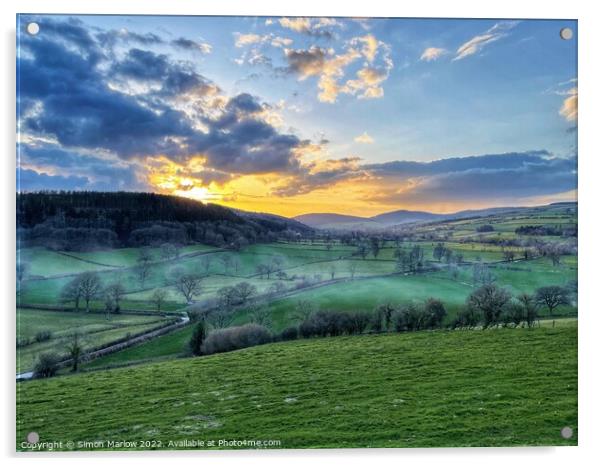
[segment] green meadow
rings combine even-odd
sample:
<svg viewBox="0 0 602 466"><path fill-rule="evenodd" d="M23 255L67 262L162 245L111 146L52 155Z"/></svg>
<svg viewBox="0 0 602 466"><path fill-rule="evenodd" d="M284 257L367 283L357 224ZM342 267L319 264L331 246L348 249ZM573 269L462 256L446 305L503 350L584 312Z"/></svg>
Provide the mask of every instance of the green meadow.
<svg viewBox="0 0 602 466"><path fill-rule="evenodd" d="M278 441L272 448L418 447L577 445L577 332L575 320L556 327L451 331L428 331L388 335L371 335L313 339L270 344L222 354L68 376L19 384L17 394L17 449L29 431L39 432L40 438L76 442L83 441L120 439L154 443L151 448L174 449L169 443L191 439L249 439ZM571 426L576 434L568 440L560 436L561 428Z"/></svg>

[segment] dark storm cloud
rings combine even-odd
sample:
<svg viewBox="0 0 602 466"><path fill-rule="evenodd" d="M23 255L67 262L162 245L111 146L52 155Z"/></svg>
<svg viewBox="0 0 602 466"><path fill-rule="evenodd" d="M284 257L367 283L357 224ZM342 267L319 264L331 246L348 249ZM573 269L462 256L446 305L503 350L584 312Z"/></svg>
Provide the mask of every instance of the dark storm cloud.
<svg viewBox="0 0 602 466"><path fill-rule="evenodd" d="M114 64L112 68L113 73L126 77L141 80L159 80L163 78L168 74L169 68L169 63L166 55L159 55L149 51L133 48L128 51L126 57L122 60Z"/></svg>
<svg viewBox="0 0 602 466"><path fill-rule="evenodd" d="M141 157L162 155L181 162L197 154L205 155L210 165L224 171L235 173L258 173L276 171L297 171L299 164L293 152L305 143L293 135L282 134L258 115L266 106L250 95L242 94L229 99L223 109L205 108L204 97L220 92L219 87L195 71L190 63L172 61L165 55L138 48L128 49L118 60L110 53L108 57L102 53L102 42L93 39L78 22L52 23L54 34L24 37L21 46L25 52L20 58L20 100L31 110L36 102L41 110L22 114L21 125L27 132L55 139L65 148L110 151L125 160ZM126 93L108 85L111 79L144 83L153 82L160 83L160 88L136 94ZM198 114L192 117L174 105L174 100L180 98L193 103ZM140 43L144 40L155 41L151 36L145 39L127 32L128 40ZM196 123L202 123L207 128L201 131ZM44 22L40 28L50 27Z"/></svg>

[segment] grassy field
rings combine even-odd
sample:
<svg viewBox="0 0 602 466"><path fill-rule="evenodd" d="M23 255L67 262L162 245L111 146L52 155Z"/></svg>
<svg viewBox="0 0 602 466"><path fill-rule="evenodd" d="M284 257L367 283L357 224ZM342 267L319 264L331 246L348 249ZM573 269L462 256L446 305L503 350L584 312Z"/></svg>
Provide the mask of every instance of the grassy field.
<svg viewBox="0 0 602 466"><path fill-rule="evenodd" d="M90 348L105 344L122 338L129 334L136 334L160 326L165 322L165 318L160 316L134 315L111 315L109 319L103 314L45 311L33 309L17 309L17 334L20 339L29 339L33 343L17 349L17 373L31 370L37 357L42 353L55 352L61 355L65 354L70 335L75 332L79 333L85 348ZM43 342L35 342L34 337L40 331L50 331L52 335L51 339Z"/></svg>
<svg viewBox="0 0 602 466"><path fill-rule="evenodd" d="M397 306L434 297L443 301L448 312L448 323L465 303L467 297L478 285L473 282L473 263L480 262L487 264L497 284L516 294L523 292L533 293L539 287L551 285L564 286L577 281L577 255L564 255L556 267L545 257L525 261L501 262L504 256L502 246L484 241L493 238L517 239L515 228L526 225L575 225L576 215L565 206L551 206L484 217L412 226L413 240L385 241L377 255L369 254L364 260L355 255L356 248L341 241L327 242L324 237L292 242L278 241L268 244L252 244L234 252L202 244L189 245L180 249L179 257L164 259L159 248L150 248L152 263L150 276L141 284L136 267L140 252L139 247L85 252L52 251L39 248L26 248L19 251L22 261L29 265L20 296L21 305L34 304L73 306L60 300L61 289L83 270L96 272L104 286L114 283L122 284L127 292L120 304L122 309L153 310L152 296L158 288L167 291L167 301L161 309L169 311L182 311L188 305L183 296L173 285L173 272L178 269L203 276L200 295L194 298L200 303L214 299L221 288L245 281L254 286L260 295L259 305L269 310L272 331L277 332L294 323L293 314L299 301L310 301L318 309L371 312L378 304L389 303ZM179 356L190 334L189 328L90 363L92 367ZM409 250L416 244L422 248L429 271L413 275L395 273L395 250L399 247ZM81 315L77 325L95 330L95 336L102 342L127 335L129 323L108 324L94 320L105 317ZM443 234L445 246L463 257L462 263L451 268L433 258L433 250ZM65 346L58 340L24 348L19 351L22 367L30 367L35 353ZM38 321L40 330L68 333L72 327L67 318L50 322L43 312ZM268 278L258 274L256 266L267 263L277 257L282 261L282 269L286 276L278 278L274 273ZM233 324L247 323L252 317L247 307L236 309ZM286 290L278 296L269 296L264 293L276 282L280 282ZM566 305L555 310L556 314L577 314L576 306ZM93 309L104 310L104 301L101 294L90 303ZM571 241L560 236L536 237L551 242ZM480 233L476 230L484 225L493 225L494 232ZM17 334L22 337L32 336L21 327ZM521 248L505 247L514 251L521 258ZM31 311L31 321L35 321L39 312Z"/></svg>
<svg viewBox="0 0 602 466"><path fill-rule="evenodd" d="M553 328L443 331L301 340L255 347L231 353L22 383L17 385L17 448L30 430L39 432L41 441L81 441L104 440L160 441L155 448L178 448L167 443L189 439L216 440L277 440L279 448L510 446L527 445L577 445L577 330L575 322ZM562 439L559 431L569 425L576 433L571 439ZM149 445L139 444L141 450Z"/></svg>

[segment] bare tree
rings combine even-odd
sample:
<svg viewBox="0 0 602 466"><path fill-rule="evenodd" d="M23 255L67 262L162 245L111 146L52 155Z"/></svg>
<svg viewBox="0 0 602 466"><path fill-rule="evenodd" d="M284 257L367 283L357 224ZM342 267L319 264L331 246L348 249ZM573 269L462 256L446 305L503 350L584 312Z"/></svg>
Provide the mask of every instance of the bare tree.
<svg viewBox="0 0 602 466"><path fill-rule="evenodd" d="M120 308L120 302L125 293L124 287L119 283L113 283L115 284L108 285L105 289L105 295L111 300L113 307L113 311L119 312Z"/></svg>
<svg viewBox="0 0 602 466"><path fill-rule="evenodd" d="M79 275L79 289L81 293L81 299L85 300L86 306L86 312L89 312L90 308L89 304L91 300L97 296L100 292L102 288L101 282L97 274L93 272L84 272Z"/></svg>
<svg viewBox="0 0 602 466"><path fill-rule="evenodd" d="M538 316L537 313L537 302L535 296L531 295L527 293L522 293L517 298L519 302L522 306L524 311L524 316L526 321L529 328L532 328Z"/></svg>
<svg viewBox="0 0 602 466"><path fill-rule="evenodd" d="M60 299L64 302L74 302L75 308L77 310L79 310L79 305L82 298L82 291L80 285L81 277L78 275L71 280L65 284L61 291Z"/></svg>
<svg viewBox="0 0 602 466"><path fill-rule="evenodd" d="M257 288L253 285L246 282L241 282L234 286L234 292L240 303L242 304L246 303L248 299L257 294Z"/></svg>
<svg viewBox="0 0 602 466"><path fill-rule="evenodd" d="M220 307L213 310L209 313L209 321L213 327L219 329L228 327L232 323L233 319L233 313L231 308L224 307Z"/></svg>
<svg viewBox="0 0 602 466"><path fill-rule="evenodd" d="M271 328L272 324L271 314L268 307L256 306L248 312L251 317L252 322L267 328Z"/></svg>
<svg viewBox="0 0 602 466"><path fill-rule="evenodd" d="M175 286L176 290L180 292L185 298L187 303L191 303L194 297L199 295L201 292L201 278L193 274L183 273L176 276L175 282Z"/></svg>
<svg viewBox="0 0 602 466"><path fill-rule="evenodd" d="M567 289L560 286L553 285L551 286L542 287L536 290L535 298L537 303L548 308L550 316L555 308L561 305L567 305L570 303Z"/></svg>
<svg viewBox="0 0 602 466"><path fill-rule="evenodd" d="M276 296L283 293L286 289L286 285L285 285L281 282L273 282L268 288L267 293L271 296Z"/></svg>
<svg viewBox="0 0 602 466"><path fill-rule="evenodd" d="M295 310L292 316L294 320L299 321L297 322L302 322L308 319L313 313L317 311L317 306L310 301L306 300L298 300L295 306Z"/></svg>
<svg viewBox="0 0 602 466"><path fill-rule="evenodd" d="M160 311L162 306L166 300L167 296L167 292L166 290L162 288L157 288L159 289L156 289L151 297L151 300L154 304L158 312L159 311Z"/></svg>

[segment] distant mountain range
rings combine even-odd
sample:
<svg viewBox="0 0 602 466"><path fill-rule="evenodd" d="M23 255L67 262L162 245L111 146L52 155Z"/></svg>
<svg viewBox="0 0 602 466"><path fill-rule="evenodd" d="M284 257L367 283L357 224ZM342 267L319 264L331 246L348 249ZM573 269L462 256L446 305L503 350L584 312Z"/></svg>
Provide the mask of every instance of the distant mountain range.
<svg viewBox="0 0 602 466"><path fill-rule="evenodd" d="M313 228L328 230L360 230L388 228L394 226L412 223L418 223L474 217L481 217L503 213L518 212L538 207L496 207L487 209L465 210L448 214L440 214L422 211L398 210L370 217L351 216L332 213L313 213L300 215L292 218L295 220ZM549 204L551 205L566 205L575 206L575 202Z"/></svg>

